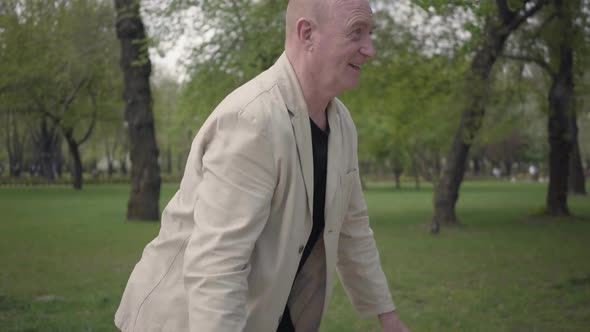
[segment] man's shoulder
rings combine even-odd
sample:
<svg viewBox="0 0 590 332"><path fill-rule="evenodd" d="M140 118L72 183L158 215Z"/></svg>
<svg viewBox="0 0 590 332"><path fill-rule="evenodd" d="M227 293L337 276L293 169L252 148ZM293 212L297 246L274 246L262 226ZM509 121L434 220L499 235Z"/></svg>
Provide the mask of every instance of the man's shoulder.
<svg viewBox="0 0 590 332"><path fill-rule="evenodd" d="M269 125L269 122L273 120L281 110L287 110L278 87L278 80L275 74L271 70L267 70L257 76L239 87L225 97L212 113L210 117L215 118L230 116L236 116L246 119L255 124L258 129L265 131Z"/></svg>
<svg viewBox="0 0 590 332"><path fill-rule="evenodd" d="M230 93L220 104L217 108L226 109L230 109L243 112L246 109L253 103L257 103L264 102L270 99L277 98L270 92L277 87L277 79L270 69L261 73L252 79L242 85Z"/></svg>

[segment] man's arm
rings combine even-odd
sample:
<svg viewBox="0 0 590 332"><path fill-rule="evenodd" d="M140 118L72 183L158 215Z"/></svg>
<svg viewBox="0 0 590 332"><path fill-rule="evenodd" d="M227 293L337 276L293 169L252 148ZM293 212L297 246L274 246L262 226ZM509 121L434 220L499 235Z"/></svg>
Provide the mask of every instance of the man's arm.
<svg viewBox="0 0 590 332"><path fill-rule="evenodd" d="M197 197L194 209L194 230L187 247L184 259L184 275L185 285L188 295L188 307L190 330L201 332L233 332L243 330L246 320L247 280L250 269L250 257L256 241L262 231L270 214L270 205L275 185L274 161L269 140L248 114L226 114L221 116L209 127L211 140L203 145L205 150L200 168L193 171L201 173L202 179L197 188Z"/></svg>
<svg viewBox="0 0 590 332"><path fill-rule="evenodd" d="M381 267L379 255L369 221L367 210L362 191L358 171L354 172L346 176L345 182L350 182L350 202L341 228L338 249L338 261L337 266L340 279L345 290L355 309L365 318L392 311L395 309L390 293L385 275Z"/></svg>
<svg viewBox="0 0 590 332"><path fill-rule="evenodd" d="M384 332L410 332L397 316L384 273L382 269L373 233L370 227L367 208L361 184L358 164L357 145L357 131L347 111L350 135L353 140L351 148L353 155L352 164L356 170L346 176L345 181L350 182L350 197L348 206L344 207L346 211L340 235L337 266L341 282L356 310L365 318L377 315Z"/></svg>
<svg viewBox="0 0 590 332"><path fill-rule="evenodd" d="M383 332L406 332L410 331L398 317L388 288L386 279L381 267L378 253L372 231L369 226L367 210L360 183L360 179L357 175L353 182L353 186L351 196L351 200L347 217L344 222L340 237L338 267L341 281L352 303L363 317L377 315Z"/></svg>

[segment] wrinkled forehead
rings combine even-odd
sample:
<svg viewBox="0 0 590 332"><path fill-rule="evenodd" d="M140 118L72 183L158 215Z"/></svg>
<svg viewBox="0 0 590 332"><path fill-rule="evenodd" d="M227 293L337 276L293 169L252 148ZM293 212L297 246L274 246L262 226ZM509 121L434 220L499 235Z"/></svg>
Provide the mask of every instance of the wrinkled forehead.
<svg viewBox="0 0 590 332"><path fill-rule="evenodd" d="M326 0L330 2L329 11L330 12L328 16L330 21L340 21L345 27L360 26L373 27L373 16L371 6L367 0Z"/></svg>

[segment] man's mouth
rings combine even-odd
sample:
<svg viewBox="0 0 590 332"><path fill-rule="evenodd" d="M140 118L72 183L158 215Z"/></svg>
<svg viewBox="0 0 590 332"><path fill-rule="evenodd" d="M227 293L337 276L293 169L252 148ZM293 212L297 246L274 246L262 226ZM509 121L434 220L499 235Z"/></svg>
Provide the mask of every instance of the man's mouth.
<svg viewBox="0 0 590 332"><path fill-rule="evenodd" d="M360 65L350 64L348 65L351 66L353 69L358 70L360 71L361 69Z"/></svg>

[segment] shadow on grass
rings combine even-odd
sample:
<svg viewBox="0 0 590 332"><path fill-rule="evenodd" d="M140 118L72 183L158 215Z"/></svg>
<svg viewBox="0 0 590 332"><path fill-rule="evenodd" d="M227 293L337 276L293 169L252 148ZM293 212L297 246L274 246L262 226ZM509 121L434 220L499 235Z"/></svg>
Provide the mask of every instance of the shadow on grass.
<svg viewBox="0 0 590 332"><path fill-rule="evenodd" d="M493 180L483 181L463 181L463 182L460 188L460 193L485 193L506 192L508 184L514 191L529 190L533 188L543 187L547 184L541 183L524 181L514 182ZM403 182L400 188L397 189L394 182L380 182L366 181L366 185L365 190L387 193L413 192L426 193L432 193L433 189L433 185L432 182L421 182L420 187L415 186L414 182Z"/></svg>
<svg viewBox="0 0 590 332"><path fill-rule="evenodd" d="M588 216L580 215L570 211L571 214L568 216L557 216L547 215L545 206L540 206L534 210L522 221L525 223L543 224L547 224L556 223L556 224L577 222L586 222L590 221L590 219Z"/></svg>

